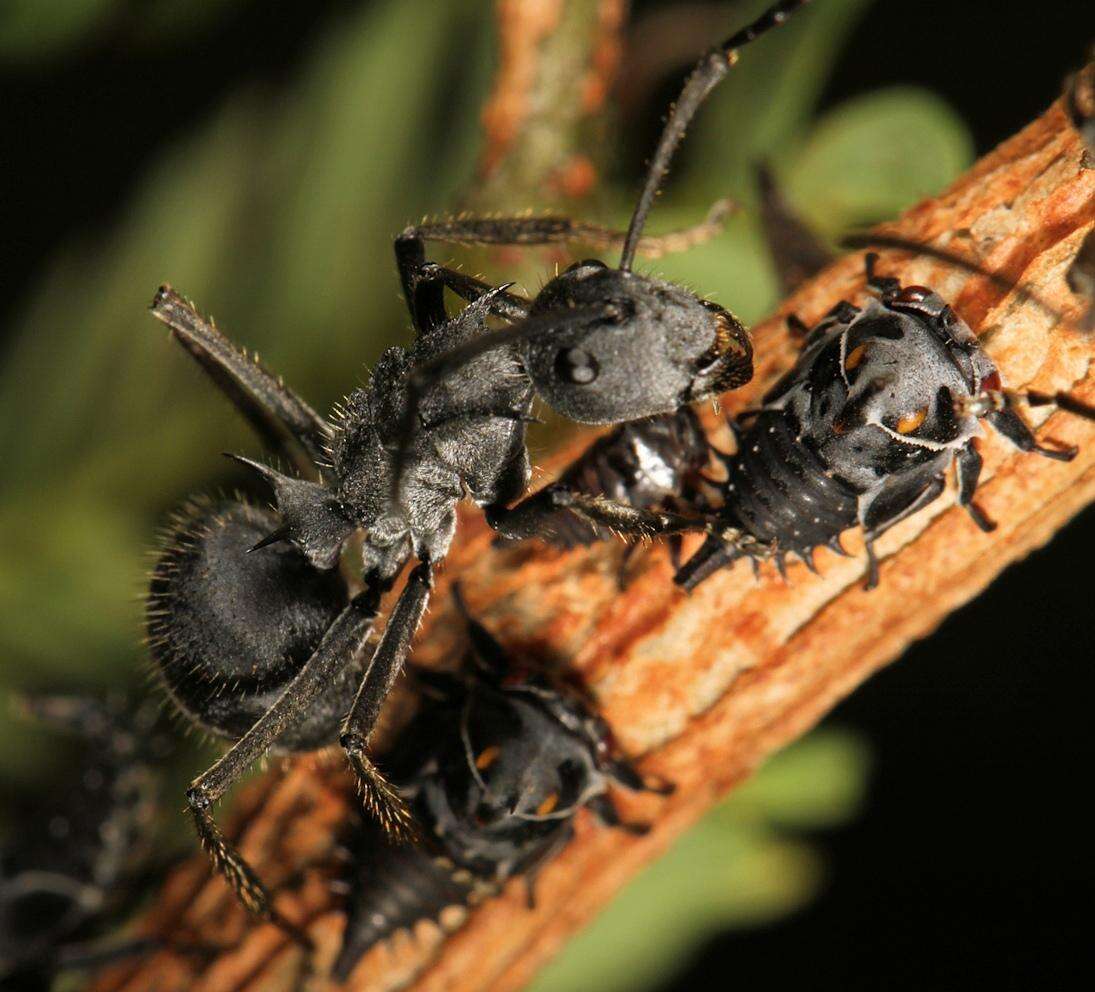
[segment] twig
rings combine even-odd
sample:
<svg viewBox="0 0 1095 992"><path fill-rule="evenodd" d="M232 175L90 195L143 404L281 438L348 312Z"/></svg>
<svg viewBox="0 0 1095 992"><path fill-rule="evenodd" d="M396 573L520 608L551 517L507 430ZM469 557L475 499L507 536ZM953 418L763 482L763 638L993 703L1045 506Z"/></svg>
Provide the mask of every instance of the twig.
<svg viewBox="0 0 1095 992"><path fill-rule="evenodd" d="M589 684L625 750L642 756L644 771L678 784L671 798L620 796L628 817L653 821L652 833L639 839L579 819L577 838L540 876L537 910L528 911L519 884L474 911L463 928L447 941L429 924L419 926L417 942L399 938L367 955L347 985L353 990L515 990L630 878L774 751L808 730L843 696L987 586L1003 568L1039 546L1095 496L1095 426L1058 413L1041 426L1045 436L1081 447L1071 464L1017 454L994 436L982 443L986 462L979 500L1000 528L983 535L948 496L884 535L880 589L862 591L863 560L819 554L820 577L792 565L788 584L767 571L755 582L744 563L717 575L688 596L673 588L665 549L656 545L636 557L626 592L616 587L621 547L609 544L565 554L531 543L497 551L478 513L466 513L414 660L424 664L452 664L463 635L444 584L459 576L471 608L507 645L576 671ZM1031 282L1041 298L1072 315L1083 307L1068 291L1063 274L1095 218L1095 171L1082 167L1080 141L1057 104L938 198L918 205L885 231L963 252L1013 279ZM145 925L157 933L184 926L190 936L232 945L208 964L168 952L101 980L98 990L287 990L299 977L300 954L270 926L249 926L223 886L198 859L168 880ZM279 897L286 915L311 921L320 975L336 953L343 920L323 882L335 829L349 818L349 786L338 769L319 773L305 760L276 782L267 779L251 791L243 849L275 881L303 869L305 880ZM881 271L937 288L986 339L1009 384L1095 397L1090 369L1095 343L985 278L892 251L883 255ZM838 300L863 294L862 259L846 256L802 289L781 309L814 321ZM755 329L760 361L759 377L726 404L747 404L792 360L794 346L775 317ZM587 433L556 459L556 467L590 439ZM850 551L862 543L848 535Z"/></svg>
<svg viewBox="0 0 1095 992"><path fill-rule="evenodd" d="M619 62L620 34L627 7L626 0L496 0L501 63L482 116L486 144L481 161L481 181L470 206L494 209L525 209L531 206L566 207L570 201L586 196L595 186L602 163L591 158L588 149L605 147L596 134L603 126L603 108Z"/></svg>

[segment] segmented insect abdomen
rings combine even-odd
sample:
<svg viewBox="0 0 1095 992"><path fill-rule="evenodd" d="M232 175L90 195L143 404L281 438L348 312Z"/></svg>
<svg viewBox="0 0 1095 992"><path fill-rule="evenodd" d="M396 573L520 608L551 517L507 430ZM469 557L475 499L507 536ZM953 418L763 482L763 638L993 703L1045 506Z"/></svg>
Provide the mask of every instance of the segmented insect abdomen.
<svg viewBox="0 0 1095 992"><path fill-rule="evenodd" d="M725 504L719 514L720 524L741 530L765 544L776 543L781 554L795 553L808 562L813 549L822 545L837 547L838 534L857 523L857 493L847 484L834 476L806 439L801 438L799 425L793 413L785 409L762 410L738 436L738 450L730 455L720 455L729 476L722 487ZM680 570L676 581L689 589L739 555L714 536Z"/></svg>
<svg viewBox="0 0 1095 992"><path fill-rule="evenodd" d="M590 495L603 495L614 501L643 509L661 505L673 505L674 501L685 496L696 475L706 465L709 455L709 444L698 417L690 407L682 407L676 412L622 425L596 441L565 470L558 483L562 488ZM611 532L573 514L556 523L554 543L567 547L610 538Z"/></svg>
<svg viewBox="0 0 1095 992"><path fill-rule="evenodd" d="M345 981L359 960L375 945L399 931L412 929L420 920L431 920L447 931L459 927L463 914L452 920L445 911L451 907L464 909L478 892L472 878L455 876L451 863L439 859L416 844L391 844L377 824L363 821L354 842L353 878L349 879L351 894L346 928L340 952L331 972L337 981Z"/></svg>

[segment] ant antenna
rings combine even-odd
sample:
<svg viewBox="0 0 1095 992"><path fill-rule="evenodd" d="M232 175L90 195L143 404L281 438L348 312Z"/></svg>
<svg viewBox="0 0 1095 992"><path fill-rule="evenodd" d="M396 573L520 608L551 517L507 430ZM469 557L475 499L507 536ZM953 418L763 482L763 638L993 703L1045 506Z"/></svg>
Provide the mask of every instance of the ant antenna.
<svg viewBox="0 0 1095 992"><path fill-rule="evenodd" d="M678 99L672 107L648 169L645 181L626 234L619 266L620 271L627 272L631 270L645 222L674 155L693 117L705 99L738 60L738 50L773 28L780 26L794 13L807 4L810 0L782 0L769 8L756 20L704 55L699 61L685 83Z"/></svg>

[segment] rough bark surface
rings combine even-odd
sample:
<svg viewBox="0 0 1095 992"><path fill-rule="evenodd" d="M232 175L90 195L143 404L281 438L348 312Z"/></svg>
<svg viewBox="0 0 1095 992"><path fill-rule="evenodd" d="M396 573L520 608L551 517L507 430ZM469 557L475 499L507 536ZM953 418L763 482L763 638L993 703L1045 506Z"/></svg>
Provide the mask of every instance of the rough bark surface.
<svg viewBox="0 0 1095 992"><path fill-rule="evenodd" d="M786 584L767 568L756 582L744 562L714 577L688 596L673 587L665 548L653 546L634 556L625 592L616 587L621 548L611 544L563 554L532 543L499 551L477 512L465 513L457 546L447 562L414 658L422 664L452 664L463 639L446 587L458 576L471 607L510 648L574 670L589 684L625 750L641 757L643 770L679 786L671 798L620 796L626 814L653 822L651 834L637 838L599 827L582 815L575 841L541 874L536 911L528 911L518 883L473 912L459 932L445 940L430 924L376 949L362 961L346 987L356 990L518 990L616 891L775 750L807 731L840 699L985 587L1002 569L1040 545L1095 496L1095 426L1057 413L1040 425L1041 437L1081 447L1070 464L1019 454L994 435L982 440L986 464L978 500L1000 527L984 535L954 503L953 491L884 535L880 589L862 590L863 560L818 553L819 577L794 564ZM1095 217L1095 170L1083 167L1080 140L1058 105L980 162L946 193L909 211L885 232L962 252L1007 277L1030 285L1050 304L1075 317L1081 308L1062 277ZM354 813L342 766L305 760L248 788L233 818L243 849L272 883L286 885L277 902L289 917L306 921L319 949L308 987L323 988L344 922L330 888L333 838ZM226 948L208 959L165 952L99 976L99 990L271 990L295 987L302 954L271 926L252 925L201 857L169 877L140 929L193 936ZM1095 399L1095 341L992 282L926 259L886 251L880 270L939 290L985 339L1009 386L1073 390L1090 403ZM863 296L862 253L842 258L781 308L813 322L838 300ZM755 328L760 364L755 381L725 402L729 408L749 403L793 358L793 347L778 315ZM550 464L557 466L590 438L585 434ZM845 547L861 552L861 539L848 533Z"/></svg>

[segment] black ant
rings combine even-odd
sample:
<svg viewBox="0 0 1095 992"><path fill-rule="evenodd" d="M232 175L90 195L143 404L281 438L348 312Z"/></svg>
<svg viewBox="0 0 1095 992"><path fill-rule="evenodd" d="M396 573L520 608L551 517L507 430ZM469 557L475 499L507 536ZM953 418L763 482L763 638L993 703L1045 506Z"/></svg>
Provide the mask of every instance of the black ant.
<svg viewBox="0 0 1095 992"><path fill-rule="evenodd" d="M188 808L211 858L249 911L273 920L304 943L307 939L276 913L258 876L221 833L210 808L270 748L291 752L341 742L362 789L365 806L395 835L413 834L411 815L367 755L368 740L428 603L434 569L449 552L458 501L468 497L483 507L489 524L503 537L519 539L546 531L559 513L577 511L596 524L624 534L669 534L697 528L696 519L552 487L522 501L530 475L524 430L536 395L565 417L584 423L620 423L665 413L744 384L752 375L752 348L745 327L727 310L672 284L631 271L650 209L686 128L705 98L737 62L739 49L785 21L808 0L782 0L700 59L668 116L625 235L618 268L596 261L580 261L547 283L532 301L426 261L424 243L543 244L572 241L589 227L561 218L464 219L409 228L394 243L398 269L417 339L411 349L392 348L381 357L367 386L352 393L329 423L166 286L157 293L151 308L272 447L294 465L303 477L289 476L251 459L239 458L271 486L277 512L255 510L239 500L194 507L177 523L152 578L147 621L152 657L168 692L188 716L234 743L187 791ZM411 559L417 559L374 651L367 652L381 600ZM362 587L348 585L336 569L348 543L360 536ZM446 287L469 303L451 318L442 298ZM490 316L513 325L488 333Z"/></svg>

